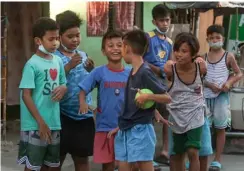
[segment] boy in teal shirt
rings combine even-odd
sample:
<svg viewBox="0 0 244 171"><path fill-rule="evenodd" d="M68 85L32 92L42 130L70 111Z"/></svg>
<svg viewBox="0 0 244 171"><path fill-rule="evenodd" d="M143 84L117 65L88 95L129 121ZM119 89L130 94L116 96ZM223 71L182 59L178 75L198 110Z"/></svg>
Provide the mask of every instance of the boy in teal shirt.
<svg viewBox="0 0 244 171"><path fill-rule="evenodd" d="M19 164L25 164L25 171L37 170L42 169L42 171L51 170L52 167L59 167L59 146L60 136L59 132L61 128L59 102L66 91L66 79L63 64L60 58L52 54L57 48L59 43L58 40L59 35L57 26L55 21L46 17L37 20L33 27L33 36L36 44L39 46L35 54L29 59L25 65L20 85L21 93L20 103L21 111L21 131L18 161Z"/></svg>

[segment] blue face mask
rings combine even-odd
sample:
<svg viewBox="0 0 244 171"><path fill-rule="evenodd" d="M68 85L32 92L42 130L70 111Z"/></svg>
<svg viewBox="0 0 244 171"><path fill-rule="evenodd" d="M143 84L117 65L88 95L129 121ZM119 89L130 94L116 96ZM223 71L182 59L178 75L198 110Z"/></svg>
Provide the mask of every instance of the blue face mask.
<svg viewBox="0 0 244 171"><path fill-rule="evenodd" d="M66 47L60 42L60 44L66 52L68 52L72 53L76 52L76 49L72 50L71 50Z"/></svg>
<svg viewBox="0 0 244 171"><path fill-rule="evenodd" d="M156 28L157 32L158 32L163 35L165 35L166 34L168 30L167 30L164 32L162 32L157 26Z"/></svg>
<svg viewBox="0 0 244 171"><path fill-rule="evenodd" d="M39 45L38 49L43 53L49 55L53 54L52 53L47 51L44 47L43 45Z"/></svg>

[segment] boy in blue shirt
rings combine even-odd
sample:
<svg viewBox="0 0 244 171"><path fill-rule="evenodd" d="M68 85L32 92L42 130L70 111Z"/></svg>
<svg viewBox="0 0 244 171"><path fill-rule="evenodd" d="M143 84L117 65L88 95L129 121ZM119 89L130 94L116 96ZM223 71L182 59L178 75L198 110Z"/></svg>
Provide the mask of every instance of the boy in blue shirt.
<svg viewBox="0 0 244 171"><path fill-rule="evenodd" d="M154 30L147 33L147 36L149 40L149 45L148 50L144 56L144 61L148 62L148 63L150 67L157 76L161 79L163 83L166 83L167 78L165 77L164 68L165 63L170 59L171 59L172 49L173 43L171 39L166 36L166 34L169 28L171 21L170 15L170 11L162 4L158 4L153 8L152 13L153 20L152 21L156 28ZM162 135L163 142L162 146L163 148L160 154L155 160L160 163L169 164L168 155L168 127L165 123L163 126ZM169 114L166 108L165 104L159 104L158 103L157 108L161 115L166 119L168 119Z"/></svg>
<svg viewBox="0 0 244 171"><path fill-rule="evenodd" d="M148 41L146 36L144 32L139 30L135 30L127 33L123 38L123 44L122 55L126 63L132 65L132 69L126 85L125 93L124 108L119 117L119 131L116 136L115 141L115 157L119 162L119 170L130 171L132 166L132 163L136 163L141 171L153 171L153 158L155 150L156 141L156 137L152 122L155 115L155 104L150 108L146 109L142 109L139 107L149 100L152 100L158 103L169 103L171 99L166 93L166 88L157 78L153 72L148 65L143 62L143 56L148 46ZM135 99L136 94L139 90L145 88L150 89L155 94L142 94Z"/></svg>
<svg viewBox="0 0 244 171"><path fill-rule="evenodd" d="M103 36L102 43L102 53L106 56L108 60L108 64L100 66L94 69L79 85L81 89L80 96L80 110L82 114L86 114L90 106L85 102L85 96L89 93L95 88L98 87L97 103L96 126L96 131L94 143L94 155L93 159L95 163L103 164L103 171L114 171L114 135L118 130L118 115L121 110L121 104L124 99L124 91L129 74L130 70L129 68L124 68L122 61L121 51L122 45L122 33L115 31L109 31Z"/></svg>
<svg viewBox="0 0 244 171"><path fill-rule="evenodd" d="M41 169L43 171L52 170L51 167L58 167L60 162L59 158L60 144L60 132L61 128L59 102L65 93L66 91L66 81L64 68L61 59L52 53L57 49L59 42L58 43L59 37L58 28L55 21L49 18L45 17L37 20L33 27L33 36L36 44L39 46L36 52L27 62L24 67L23 73L20 85L21 93L20 103L21 111L21 130L18 160L18 164L25 164L25 171L37 170Z"/></svg>
<svg viewBox="0 0 244 171"><path fill-rule="evenodd" d="M90 60L85 52L78 50L78 46L80 45L80 26L82 21L78 15L72 11L67 10L61 13L56 16L56 20L60 30L60 46L55 54L59 56L64 64L67 80L67 86L68 90L64 97L60 103L62 131L61 129L60 152L61 164L58 170L61 170L61 167L65 159L67 152L71 155L74 162L75 167L75 171L89 171L89 164L88 157L93 155L93 145L95 132L95 128L93 118L93 114L91 110L87 111L87 115L80 115L79 112L80 105L79 100L79 95L80 89L78 85L81 80L85 79L94 65L92 60ZM86 103L92 106L92 98L90 93L86 97Z"/></svg>

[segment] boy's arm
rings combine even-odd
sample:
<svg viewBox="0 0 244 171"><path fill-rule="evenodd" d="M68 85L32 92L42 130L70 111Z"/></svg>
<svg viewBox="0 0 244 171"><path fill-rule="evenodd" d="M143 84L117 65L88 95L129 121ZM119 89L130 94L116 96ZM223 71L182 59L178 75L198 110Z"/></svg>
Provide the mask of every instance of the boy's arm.
<svg viewBox="0 0 244 171"><path fill-rule="evenodd" d="M22 97L23 101L25 104L30 113L36 121L39 127L39 130L41 139L47 141L50 145L51 141L51 132L49 128L46 124L44 120L42 118L37 108L36 107L34 102L32 98L32 89L22 89Z"/></svg>
<svg viewBox="0 0 244 171"><path fill-rule="evenodd" d="M239 67L238 66L238 65L233 54L232 53L228 53L227 59L227 63L228 67L232 69L234 73L233 75L229 77L229 78L225 84L224 86L226 86L226 88L229 88L234 84L240 80L243 74L242 73Z"/></svg>
<svg viewBox="0 0 244 171"><path fill-rule="evenodd" d="M80 92L79 95L80 107L80 111L82 114L86 114L88 111L89 106L87 105L86 100L86 95L92 91L95 87L99 81L99 74L100 74L97 70L97 68L96 68L88 75L87 75L85 79L79 83Z"/></svg>
<svg viewBox="0 0 244 171"><path fill-rule="evenodd" d="M176 63L172 60L168 60L165 65L164 67L164 71L166 75L168 80L171 81L172 81L173 73L173 65Z"/></svg>
<svg viewBox="0 0 244 171"><path fill-rule="evenodd" d="M170 97L166 92L167 86L162 84L162 83L158 81L157 77L155 75L150 69L146 69L144 73L143 74L143 82L146 86L145 88L149 89L155 94L141 94L138 99L137 97L137 102L139 102L139 104L143 104L145 101L150 100L154 101L158 103L169 103L171 102L171 98Z"/></svg>

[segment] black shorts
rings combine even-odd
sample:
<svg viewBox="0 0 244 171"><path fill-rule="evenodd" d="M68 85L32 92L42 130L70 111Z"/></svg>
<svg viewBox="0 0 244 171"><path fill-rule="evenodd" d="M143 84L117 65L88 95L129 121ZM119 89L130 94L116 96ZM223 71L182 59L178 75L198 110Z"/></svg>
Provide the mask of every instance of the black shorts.
<svg viewBox="0 0 244 171"><path fill-rule="evenodd" d="M158 103L156 105L156 109L158 110L162 117L164 117L164 119L168 119L169 113L167 109L166 108L166 104Z"/></svg>
<svg viewBox="0 0 244 171"><path fill-rule="evenodd" d="M95 127L93 117L87 119L79 120L74 120L62 114L61 115L61 123L62 129L60 133L61 137L60 142L60 156L64 156L68 153L73 156L78 157L85 157L92 156L93 154L93 150L95 131Z"/></svg>

